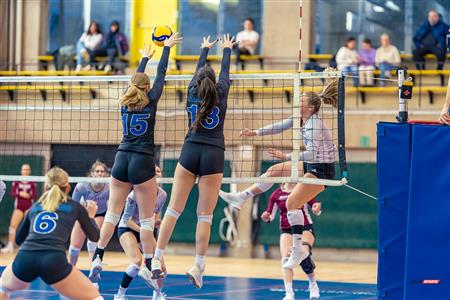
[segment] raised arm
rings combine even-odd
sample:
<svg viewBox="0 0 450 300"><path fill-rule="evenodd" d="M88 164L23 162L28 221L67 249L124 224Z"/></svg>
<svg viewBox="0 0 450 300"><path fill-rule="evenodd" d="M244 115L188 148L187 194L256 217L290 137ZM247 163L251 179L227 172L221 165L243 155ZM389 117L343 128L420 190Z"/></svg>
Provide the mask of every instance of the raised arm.
<svg viewBox="0 0 450 300"><path fill-rule="evenodd" d="M25 240L28 235L30 227L30 224L29 213L27 213L24 218L24 219L17 230L15 240L16 238L16 244L20 246Z"/></svg>
<svg viewBox="0 0 450 300"><path fill-rule="evenodd" d="M166 72L167 70L168 60L170 52L170 47L166 46L164 46L163 52L157 68L156 79L155 77L154 83L148 95L149 95L150 100L154 101L158 101L163 91Z"/></svg>
<svg viewBox="0 0 450 300"><path fill-rule="evenodd" d="M196 68L194 75L189 85L189 87L193 86L196 83L197 73L200 68L206 65L207 58L209 51L218 41L218 39L215 40L211 42L209 41L210 37L210 36L206 37L203 37L203 41L201 45L201 49L202 49Z"/></svg>
<svg viewBox="0 0 450 300"><path fill-rule="evenodd" d="M222 45L223 43L223 55L221 65L221 71L219 77L218 88L223 91L221 92L225 92L227 93L230 86L230 81L229 77L230 69L230 65L231 49L239 42L236 42L234 37L230 37L230 36L231 35L227 34L223 36Z"/></svg>

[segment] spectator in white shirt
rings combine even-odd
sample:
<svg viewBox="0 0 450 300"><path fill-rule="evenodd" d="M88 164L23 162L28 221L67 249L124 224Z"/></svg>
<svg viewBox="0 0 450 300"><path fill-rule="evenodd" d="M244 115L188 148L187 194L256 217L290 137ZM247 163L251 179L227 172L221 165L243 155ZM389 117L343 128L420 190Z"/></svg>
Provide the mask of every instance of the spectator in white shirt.
<svg viewBox="0 0 450 300"><path fill-rule="evenodd" d="M344 75L348 75L353 76L353 80L354 86L358 86L359 82L358 81L358 54L356 50L356 39L353 37L349 37L346 42L344 46L339 49L336 55L336 61L338 69L341 70Z"/></svg>
<svg viewBox="0 0 450 300"><path fill-rule="evenodd" d="M77 55L77 66L75 71L80 72L86 59L89 60L90 54L99 47L102 41L102 34L98 25L95 21L92 21L89 26L87 31L83 33L77 43L76 49ZM92 67L87 64L86 69L88 70Z"/></svg>
<svg viewBox="0 0 450 300"><path fill-rule="evenodd" d="M391 45L390 38L388 34L382 34L380 38L381 47L379 47L376 51L375 61L376 65L381 71L380 78L383 79L387 78L391 78L391 70L396 69L400 65L401 61L399 50L395 46ZM384 86L386 82L382 80L380 85Z"/></svg>
<svg viewBox="0 0 450 300"><path fill-rule="evenodd" d="M259 35L254 29L254 20L251 18L246 18L243 24L244 30L237 34L236 39L239 43L237 47L235 47L236 56L236 62L237 68L241 63L242 69L245 69L245 65L241 59L241 55L254 55L258 44L259 39Z"/></svg>

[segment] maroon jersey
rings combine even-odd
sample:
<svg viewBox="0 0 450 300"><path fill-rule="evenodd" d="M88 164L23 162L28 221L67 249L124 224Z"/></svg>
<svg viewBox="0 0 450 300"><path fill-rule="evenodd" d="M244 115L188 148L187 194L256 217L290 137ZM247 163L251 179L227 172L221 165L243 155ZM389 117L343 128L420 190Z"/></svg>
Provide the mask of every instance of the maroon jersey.
<svg viewBox="0 0 450 300"><path fill-rule="evenodd" d="M291 227L288 221L287 214L286 201L290 193L291 192L285 192L278 188L271 195L269 199L269 203L268 207L266 211L271 214L271 221L276 213L277 209L281 210L280 211L280 229L288 229ZM315 198L308 202L308 204L304 205L302 209L304 216L304 225L308 225L313 224L313 222L309 212L309 207L312 207L313 204L317 202Z"/></svg>
<svg viewBox="0 0 450 300"><path fill-rule="evenodd" d="M37 193L37 184L34 182L15 181L12 184L11 196L15 199L15 209L21 210L23 212L27 211L31 206L33 201L35 200ZM27 198L24 198L20 196L21 191L22 192L26 192L31 197Z"/></svg>

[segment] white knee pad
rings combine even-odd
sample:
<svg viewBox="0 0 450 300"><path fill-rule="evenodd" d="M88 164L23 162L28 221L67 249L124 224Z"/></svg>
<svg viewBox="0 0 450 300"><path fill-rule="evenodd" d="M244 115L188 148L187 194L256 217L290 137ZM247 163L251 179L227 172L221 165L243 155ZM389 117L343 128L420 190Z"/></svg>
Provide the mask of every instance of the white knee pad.
<svg viewBox="0 0 450 300"><path fill-rule="evenodd" d="M155 222L155 218L153 217L149 218L141 219L140 221L140 225L141 229L149 231L154 231Z"/></svg>
<svg viewBox="0 0 450 300"><path fill-rule="evenodd" d="M92 299L93 300L103 300L105 299L101 296L97 297Z"/></svg>
<svg viewBox="0 0 450 300"><path fill-rule="evenodd" d="M8 233L11 235L15 235L16 233L16 229L12 227L9 227Z"/></svg>
<svg viewBox="0 0 450 300"><path fill-rule="evenodd" d="M210 215L200 215L196 216L198 217L198 223L203 222L207 223L212 224L213 215L212 214Z"/></svg>
<svg viewBox="0 0 450 300"><path fill-rule="evenodd" d="M178 219L180 217L180 213L179 213L176 211L170 208L167 208L166 213L165 211L165 216L171 216L175 218L176 219Z"/></svg>
<svg viewBox="0 0 450 300"><path fill-rule="evenodd" d="M304 216L302 210L297 210L299 209L295 210L288 211L287 215L288 221L291 226L298 225L304 225Z"/></svg>
<svg viewBox="0 0 450 300"><path fill-rule="evenodd" d="M138 273L140 269L140 266L137 265L133 263L131 264L130 264L127 268L125 272L131 277L134 278Z"/></svg>
<svg viewBox="0 0 450 300"><path fill-rule="evenodd" d="M69 256L78 256L81 250L82 249L72 246L70 246L69 249Z"/></svg>
<svg viewBox="0 0 450 300"><path fill-rule="evenodd" d="M97 246L97 243L95 242L93 242L89 240L87 242L87 248L88 252L94 252Z"/></svg>
<svg viewBox="0 0 450 300"><path fill-rule="evenodd" d="M2 286L2 282L0 280L0 292L6 294L8 297L8 299L10 295L13 291Z"/></svg>
<svg viewBox="0 0 450 300"><path fill-rule="evenodd" d="M107 212L104 219L104 223L110 223L114 225L115 226L119 223L120 219L120 215L114 213L109 211L107 211Z"/></svg>
<svg viewBox="0 0 450 300"><path fill-rule="evenodd" d="M281 261L281 267L283 267L283 265L287 262L289 258L287 257L282 257L280 263Z"/></svg>

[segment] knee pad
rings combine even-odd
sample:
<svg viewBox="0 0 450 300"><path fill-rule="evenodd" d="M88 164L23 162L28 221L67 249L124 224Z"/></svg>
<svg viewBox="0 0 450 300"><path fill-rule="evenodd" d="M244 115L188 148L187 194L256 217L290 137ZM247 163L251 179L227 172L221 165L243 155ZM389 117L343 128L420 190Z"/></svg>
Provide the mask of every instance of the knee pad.
<svg viewBox="0 0 450 300"><path fill-rule="evenodd" d="M154 229L155 222L155 218L153 217L149 218L141 219L140 222L140 226L142 230L153 231Z"/></svg>
<svg viewBox="0 0 450 300"><path fill-rule="evenodd" d="M209 223L211 226L212 222L213 216L212 214L210 215L200 215L196 216L198 217L198 223L202 222Z"/></svg>
<svg viewBox="0 0 450 300"><path fill-rule="evenodd" d="M303 271L308 275L313 273L316 267L311 255L310 255L300 263L300 265Z"/></svg>
<svg viewBox="0 0 450 300"><path fill-rule="evenodd" d="M280 262L281 264L282 269L283 267L283 265L287 262L289 258L287 257L282 257Z"/></svg>
<svg viewBox="0 0 450 300"><path fill-rule="evenodd" d="M87 242L87 248L88 252L94 252L97 246L97 243L95 242L93 242L89 240Z"/></svg>
<svg viewBox="0 0 450 300"><path fill-rule="evenodd" d="M175 218L176 219L178 219L180 215L181 214L176 211L170 208L167 208L166 213L165 211L165 216L171 216Z"/></svg>
<svg viewBox="0 0 450 300"><path fill-rule="evenodd" d="M70 246L69 249L69 256L78 256L81 250L81 249L76 247Z"/></svg>
<svg viewBox="0 0 450 300"><path fill-rule="evenodd" d="M305 245L308 249L309 253L312 253L312 246L307 242L304 241L302 242L304 247Z"/></svg>
<svg viewBox="0 0 450 300"><path fill-rule="evenodd" d="M107 211L107 212L104 219L104 223L110 223L114 225L116 227L120 220L120 215L114 213L109 211Z"/></svg>
<svg viewBox="0 0 450 300"><path fill-rule="evenodd" d="M13 291L4 287L3 286L0 280L0 293L4 293L5 294L9 297L10 295Z"/></svg>
<svg viewBox="0 0 450 300"><path fill-rule="evenodd" d="M16 229L12 227L9 227L8 232L10 235L15 235L16 233Z"/></svg>
<svg viewBox="0 0 450 300"><path fill-rule="evenodd" d="M296 210L291 210L287 212L287 216L289 223L291 226L298 225L304 225L304 218L302 210L298 210L298 209Z"/></svg>
<svg viewBox="0 0 450 300"><path fill-rule="evenodd" d="M93 300L103 300L105 299L101 296L97 297L92 299Z"/></svg>
<svg viewBox="0 0 450 300"><path fill-rule="evenodd" d="M131 264L127 267L127 268L125 272L131 277L134 278L138 273L140 269L140 266L137 265L133 263Z"/></svg>

